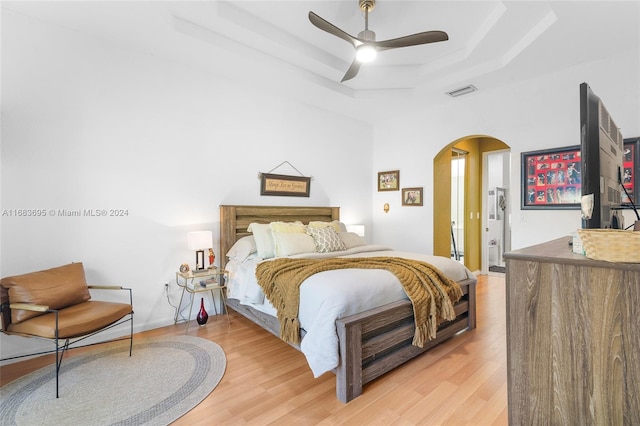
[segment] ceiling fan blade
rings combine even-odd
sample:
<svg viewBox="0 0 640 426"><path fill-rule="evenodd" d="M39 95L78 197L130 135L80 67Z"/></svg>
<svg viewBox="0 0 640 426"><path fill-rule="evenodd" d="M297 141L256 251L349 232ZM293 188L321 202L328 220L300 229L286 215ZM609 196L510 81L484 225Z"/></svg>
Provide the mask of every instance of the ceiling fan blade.
<svg viewBox="0 0 640 426"><path fill-rule="evenodd" d="M380 51L396 48L412 46L443 41L449 40L447 33L440 31L427 31L393 39L375 42L376 49Z"/></svg>
<svg viewBox="0 0 640 426"><path fill-rule="evenodd" d="M363 43L358 40L358 39L350 35L339 28L320 17L313 12L311 10L308 15L310 22L318 28L322 30L338 37L350 43L355 47Z"/></svg>
<svg viewBox="0 0 640 426"><path fill-rule="evenodd" d="M359 70L361 64L358 60L354 60L342 79L341 82L343 82L351 79L355 77L357 74Z"/></svg>

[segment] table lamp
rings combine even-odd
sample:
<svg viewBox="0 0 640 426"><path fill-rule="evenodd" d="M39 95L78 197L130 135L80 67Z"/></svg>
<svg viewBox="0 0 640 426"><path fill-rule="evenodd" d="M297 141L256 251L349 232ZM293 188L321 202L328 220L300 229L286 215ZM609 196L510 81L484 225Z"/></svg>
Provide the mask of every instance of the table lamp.
<svg viewBox="0 0 640 426"><path fill-rule="evenodd" d="M188 246L190 250L196 250L196 262L195 271L201 271L205 269L205 264L204 250L212 247L212 231L196 231L188 233Z"/></svg>

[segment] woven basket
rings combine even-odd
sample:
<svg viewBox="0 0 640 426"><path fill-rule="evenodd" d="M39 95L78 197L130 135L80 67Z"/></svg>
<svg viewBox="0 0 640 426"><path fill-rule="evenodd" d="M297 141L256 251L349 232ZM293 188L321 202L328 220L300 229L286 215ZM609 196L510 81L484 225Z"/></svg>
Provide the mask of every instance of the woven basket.
<svg viewBox="0 0 640 426"><path fill-rule="evenodd" d="M640 263L640 232L618 230L614 229L578 229L578 233L580 237L587 257L597 260L602 260L611 262Z"/></svg>

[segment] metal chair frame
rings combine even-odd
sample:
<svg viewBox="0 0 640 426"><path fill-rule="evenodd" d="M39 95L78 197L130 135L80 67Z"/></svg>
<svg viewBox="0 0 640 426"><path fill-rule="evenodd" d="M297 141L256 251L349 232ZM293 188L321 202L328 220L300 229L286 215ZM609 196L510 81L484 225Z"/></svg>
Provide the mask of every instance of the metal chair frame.
<svg viewBox="0 0 640 426"><path fill-rule="evenodd" d="M52 309L48 309L42 312L55 313L55 338L48 338L34 335L15 333L15 335L43 339L49 341L54 341L56 349L21 355L14 356L0 359L2 361L34 356L48 354L55 352L56 356L55 371L56 369L56 398L59 398L59 373L64 354L67 350L124 340L128 340L126 337L88 344L87 345L73 346L77 343L102 332L130 321L129 352L129 356L132 356L133 338L133 318L134 312L133 310L122 318L113 323L93 332L74 338L68 338L64 339L64 344L60 345L59 331L58 316L60 310ZM132 293L132 288L114 287L111 289L127 290L129 294L130 305L133 306ZM11 309L11 303L5 303L0 308L0 313L7 309ZM97 286L93 288L105 289L105 286ZM22 304L21 308L25 307Z"/></svg>

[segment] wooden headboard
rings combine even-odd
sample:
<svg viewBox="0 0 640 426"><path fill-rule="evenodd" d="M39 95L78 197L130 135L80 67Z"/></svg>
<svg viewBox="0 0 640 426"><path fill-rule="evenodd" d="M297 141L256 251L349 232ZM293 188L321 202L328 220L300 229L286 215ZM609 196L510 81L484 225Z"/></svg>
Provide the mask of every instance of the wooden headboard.
<svg viewBox="0 0 640 426"><path fill-rule="evenodd" d="M316 207L294 206L254 206L220 205L220 263L223 269L227 261L226 254L237 240L248 235L252 235L247 231L248 225L254 222L259 223L268 223L278 221L283 221L287 222L300 221L307 225L310 221L331 221L340 219L339 207Z"/></svg>

